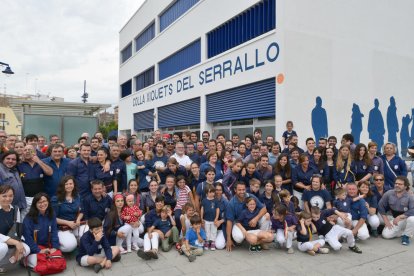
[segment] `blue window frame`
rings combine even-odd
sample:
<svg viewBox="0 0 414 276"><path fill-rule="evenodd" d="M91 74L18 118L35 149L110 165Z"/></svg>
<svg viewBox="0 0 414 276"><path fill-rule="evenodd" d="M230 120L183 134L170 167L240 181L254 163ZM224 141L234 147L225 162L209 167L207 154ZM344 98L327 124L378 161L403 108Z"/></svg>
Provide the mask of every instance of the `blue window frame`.
<svg viewBox="0 0 414 276"><path fill-rule="evenodd" d="M151 67L151 68L143 72L137 76L135 78L135 83L136 83L135 87L136 89L134 90L138 91L144 88L153 84L154 84L155 80L154 75L154 67Z"/></svg>
<svg viewBox="0 0 414 276"><path fill-rule="evenodd" d="M132 56L132 43L129 43L121 52L121 63L123 63L127 60Z"/></svg>
<svg viewBox="0 0 414 276"><path fill-rule="evenodd" d="M201 59L201 47L200 38L192 43L173 54L160 62L159 63L159 80L162 80L194 65L200 63Z"/></svg>
<svg viewBox="0 0 414 276"><path fill-rule="evenodd" d="M142 48L155 37L155 23L153 22L146 28L136 37L135 42L135 51L139 51Z"/></svg>
<svg viewBox="0 0 414 276"><path fill-rule="evenodd" d="M121 98L125 97L131 94L132 90L132 80L129 80L127 81L121 85Z"/></svg>
<svg viewBox="0 0 414 276"><path fill-rule="evenodd" d="M200 1L198 0L177 0L161 14L160 15L160 33L170 25L193 6Z"/></svg>
<svg viewBox="0 0 414 276"><path fill-rule="evenodd" d="M276 28L276 0L263 0L229 20L207 34L208 58L213 57L250 40Z"/></svg>

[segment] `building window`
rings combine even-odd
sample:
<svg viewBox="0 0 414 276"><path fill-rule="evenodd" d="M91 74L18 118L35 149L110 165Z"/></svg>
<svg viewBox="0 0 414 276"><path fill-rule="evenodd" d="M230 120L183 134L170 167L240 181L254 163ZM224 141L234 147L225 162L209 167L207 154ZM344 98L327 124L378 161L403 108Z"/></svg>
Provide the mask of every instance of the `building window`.
<svg viewBox="0 0 414 276"><path fill-rule="evenodd" d="M128 81L122 84L121 87L121 98L123 98L131 94L132 90L132 82L133 81L129 80Z"/></svg>
<svg viewBox="0 0 414 276"><path fill-rule="evenodd" d="M161 32L174 22L176 20L193 6L200 1L198 0L177 0L161 14L160 15L160 32Z"/></svg>
<svg viewBox="0 0 414 276"><path fill-rule="evenodd" d="M155 24L153 21L149 26L136 37L135 42L135 51L139 51L142 48L155 37Z"/></svg>
<svg viewBox="0 0 414 276"><path fill-rule="evenodd" d="M7 114L3 113L0 113L0 130L5 130L5 126L9 124L6 120L5 115Z"/></svg>
<svg viewBox="0 0 414 276"><path fill-rule="evenodd" d="M121 63L123 63L127 60L132 56L132 43L128 44L121 52Z"/></svg>
<svg viewBox="0 0 414 276"><path fill-rule="evenodd" d="M207 34L208 46L208 58L213 57L261 35L275 28L276 26L276 7L275 9L276 0L264 0L255 5L229 20Z"/></svg>
<svg viewBox="0 0 414 276"><path fill-rule="evenodd" d="M199 39L170 56L160 62L159 63L159 80L162 80L177 73L194 65L200 63L201 59L201 46L200 39Z"/></svg>
<svg viewBox="0 0 414 276"><path fill-rule="evenodd" d="M154 76L154 67L151 67L151 68L142 73L135 77L136 91L138 91L144 88L153 84L154 84L155 79Z"/></svg>

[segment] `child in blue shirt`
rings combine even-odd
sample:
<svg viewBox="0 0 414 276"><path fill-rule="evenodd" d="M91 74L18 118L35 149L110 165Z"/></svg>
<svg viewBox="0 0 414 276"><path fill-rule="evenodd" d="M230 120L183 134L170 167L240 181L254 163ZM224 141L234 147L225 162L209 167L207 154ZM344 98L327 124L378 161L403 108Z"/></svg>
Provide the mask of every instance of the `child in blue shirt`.
<svg viewBox="0 0 414 276"><path fill-rule="evenodd" d="M79 265L85 267L89 266L93 266L94 271L97 273L103 268L108 269L112 268L112 262L118 262L121 258L119 248L116 246L110 246L109 242L105 236L103 230L102 221L95 217L88 220L88 224L89 230L81 237L80 241L79 250L76 259Z"/></svg>
<svg viewBox="0 0 414 276"><path fill-rule="evenodd" d="M282 137L282 146L285 148L287 148L288 145L292 136L297 136L296 130L295 132L293 129L293 122L291 121L287 121L286 126L287 130L283 132Z"/></svg>
<svg viewBox="0 0 414 276"><path fill-rule="evenodd" d="M338 219L338 223L345 226L345 228L350 229L352 228L352 223L351 206L352 202L360 199L360 197L353 198L347 197L347 192L345 188L339 188L335 190L335 195L336 199L333 202L333 207L337 209L338 211L346 214L347 218L344 222L339 216Z"/></svg>
<svg viewBox="0 0 414 276"><path fill-rule="evenodd" d="M206 235L205 231L201 227L201 219L197 214L190 218L191 228L187 230L184 243L182 250L185 255L189 260L191 262L195 261L196 256L201 256L203 253L203 245L206 239Z"/></svg>
<svg viewBox="0 0 414 276"><path fill-rule="evenodd" d="M218 204L215 198L215 187L212 185L208 185L206 188L207 197L202 200L201 206L201 210L200 215L204 223L204 227L206 234L207 238L204 245L204 249L207 250L210 248L213 252L216 248L215 243L217 235L217 227L215 224L218 220L220 210L219 209Z"/></svg>
<svg viewBox="0 0 414 276"><path fill-rule="evenodd" d="M168 205L163 207L160 213L160 218L156 220L153 224L148 230L149 238L152 239L152 232L157 232L161 240L161 247L164 252L170 251L172 243L177 243L179 236L178 230L176 227L176 223L174 217L173 217L171 208Z"/></svg>

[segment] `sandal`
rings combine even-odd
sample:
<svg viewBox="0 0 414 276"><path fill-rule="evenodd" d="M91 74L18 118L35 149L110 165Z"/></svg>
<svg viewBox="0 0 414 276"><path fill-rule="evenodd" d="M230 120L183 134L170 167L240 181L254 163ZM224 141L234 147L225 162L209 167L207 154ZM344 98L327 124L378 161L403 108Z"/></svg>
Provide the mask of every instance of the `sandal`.
<svg viewBox="0 0 414 276"><path fill-rule="evenodd" d="M4 274L8 272L7 271L5 268L0 268L0 274Z"/></svg>

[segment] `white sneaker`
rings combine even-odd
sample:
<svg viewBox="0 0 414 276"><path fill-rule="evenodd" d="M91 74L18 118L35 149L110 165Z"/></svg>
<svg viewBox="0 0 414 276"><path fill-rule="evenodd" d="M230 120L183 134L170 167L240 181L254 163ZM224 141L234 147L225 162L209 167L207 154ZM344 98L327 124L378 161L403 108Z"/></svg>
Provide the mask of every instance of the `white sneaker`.
<svg viewBox="0 0 414 276"><path fill-rule="evenodd" d="M123 247L119 247L120 253L121 255L124 254L128 253L127 250L126 251Z"/></svg>
<svg viewBox="0 0 414 276"><path fill-rule="evenodd" d="M132 246L132 250L134 251L138 251L139 249L138 245L134 244Z"/></svg>

